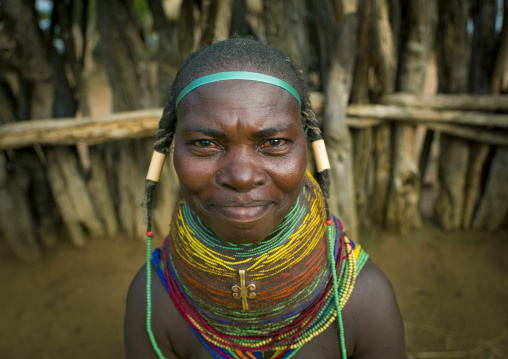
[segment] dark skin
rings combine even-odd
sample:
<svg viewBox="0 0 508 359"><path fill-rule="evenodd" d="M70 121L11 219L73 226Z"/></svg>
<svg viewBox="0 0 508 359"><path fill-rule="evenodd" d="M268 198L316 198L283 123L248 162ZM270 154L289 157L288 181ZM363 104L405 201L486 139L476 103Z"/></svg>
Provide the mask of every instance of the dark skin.
<svg viewBox="0 0 508 359"><path fill-rule="evenodd" d="M205 224L224 241L242 243L257 243L264 239L283 219L293 206L301 190L307 162L305 134L299 120L299 104L293 96L281 88L263 83L248 81L226 81L206 85L193 91L186 96L179 107L179 121L175 132L174 165L179 178L182 194L189 205Z"/></svg>
<svg viewBox="0 0 508 359"><path fill-rule="evenodd" d="M205 85L189 93L179 105L179 121L176 128L174 162L184 198L206 225L225 241L247 243L255 243L264 239L282 220L294 204L303 184L306 165L306 142L301 123L299 106L295 98L285 90L272 85L249 81L229 81ZM342 312L348 358L404 358L405 353L402 321L392 288L387 278L372 262L368 261L358 276L353 292ZM152 267L152 329L157 343L166 359L213 358L178 312L166 289ZM127 359L157 358L146 331L146 268L141 268L129 289L125 321L125 336ZM339 358L341 353L338 328L335 324L303 346L293 358Z"/></svg>

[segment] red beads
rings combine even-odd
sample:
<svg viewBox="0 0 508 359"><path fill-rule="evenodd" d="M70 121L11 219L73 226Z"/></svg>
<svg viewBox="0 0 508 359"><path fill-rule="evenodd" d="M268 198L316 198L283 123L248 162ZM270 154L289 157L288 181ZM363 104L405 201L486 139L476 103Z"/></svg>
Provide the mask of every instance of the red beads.
<svg viewBox="0 0 508 359"><path fill-rule="evenodd" d="M153 232L151 231L146 231L146 235L147 237L151 237L153 234Z"/></svg>

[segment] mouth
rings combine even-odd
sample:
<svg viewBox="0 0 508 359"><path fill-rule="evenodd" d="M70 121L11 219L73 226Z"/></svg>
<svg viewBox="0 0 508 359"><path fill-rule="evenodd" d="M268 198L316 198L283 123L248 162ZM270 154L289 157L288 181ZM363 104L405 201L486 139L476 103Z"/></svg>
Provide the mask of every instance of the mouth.
<svg viewBox="0 0 508 359"><path fill-rule="evenodd" d="M272 208L273 204L272 202L255 202L253 203L236 203L216 205L211 206L215 212L229 220L237 222L245 223L254 222L262 217Z"/></svg>

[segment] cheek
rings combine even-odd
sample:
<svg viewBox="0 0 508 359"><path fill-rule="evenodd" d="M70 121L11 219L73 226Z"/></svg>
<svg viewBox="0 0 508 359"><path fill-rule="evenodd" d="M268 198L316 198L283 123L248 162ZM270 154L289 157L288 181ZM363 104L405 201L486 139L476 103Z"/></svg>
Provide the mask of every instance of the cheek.
<svg viewBox="0 0 508 359"><path fill-rule="evenodd" d="M196 158L191 156L186 156L182 151L178 151L175 145L175 150L173 159L174 167L180 182L180 186L183 192L188 192L192 193L201 192L209 182L214 173L214 168L211 168L210 163L202 163L205 161L200 161Z"/></svg>
<svg viewBox="0 0 508 359"><path fill-rule="evenodd" d="M307 165L307 154L305 146L303 146L297 151L289 158L281 159L280 163L275 166L274 165L272 178L276 179L279 188L285 192L299 192L301 188Z"/></svg>

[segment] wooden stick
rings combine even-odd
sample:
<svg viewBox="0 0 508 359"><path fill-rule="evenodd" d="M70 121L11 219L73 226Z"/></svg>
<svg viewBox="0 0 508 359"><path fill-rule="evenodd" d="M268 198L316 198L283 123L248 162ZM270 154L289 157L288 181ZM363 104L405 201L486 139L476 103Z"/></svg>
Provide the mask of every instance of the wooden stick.
<svg viewBox="0 0 508 359"><path fill-rule="evenodd" d="M464 126L451 123L427 122L423 124L432 129L451 135L488 144L504 146L508 146L508 133L502 132L494 132L488 129L469 126ZM349 127L356 128L362 128L376 126L386 122L386 120L371 118L366 118L348 117L346 122Z"/></svg>
<svg viewBox="0 0 508 359"><path fill-rule="evenodd" d="M98 118L69 119L26 121L8 124L0 126L0 150L11 148L20 148L35 144L48 145L70 145L81 141L93 145L123 139L155 136L162 109L154 109L152 110L136 111L116 114Z"/></svg>
<svg viewBox="0 0 508 359"><path fill-rule="evenodd" d="M420 107L431 108L437 110L461 110L495 112L508 112L508 95L490 95L448 94L426 95L418 95L406 93L395 93L382 97L381 102L386 105L390 105L412 107Z"/></svg>
<svg viewBox="0 0 508 359"><path fill-rule="evenodd" d="M497 133L487 129L477 129L475 128L443 123L427 123L426 125L430 128L451 135L489 144L504 146L508 146L508 134Z"/></svg>
<svg viewBox="0 0 508 359"><path fill-rule="evenodd" d="M414 123L436 122L460 124L483 126L508 128L508 114L492 114L483 112L463 111L437 111L425 108L412 108L399 106L373 105L350 105L347 109L347 113L349 117L369 118L373 118L398 121L402 121L407 124Z"/></svg>

